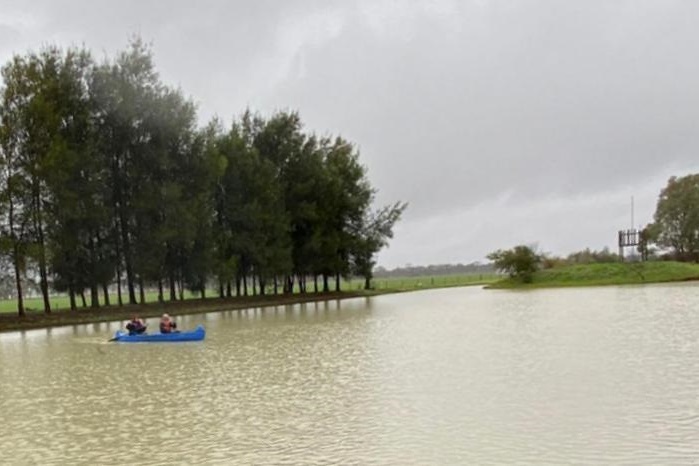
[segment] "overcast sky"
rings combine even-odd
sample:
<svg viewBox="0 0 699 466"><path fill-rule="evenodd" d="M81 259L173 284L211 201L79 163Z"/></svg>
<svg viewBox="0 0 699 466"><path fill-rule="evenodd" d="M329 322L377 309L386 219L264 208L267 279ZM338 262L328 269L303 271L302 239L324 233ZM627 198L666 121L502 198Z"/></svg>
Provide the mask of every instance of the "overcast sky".
<svg viewBox="0 0 699 466"><path fill-rule="evenodd" d="M365 0L114 1L0 0L0 61L46 44L88 46L98 59L124 48L134 33L152 43L157 67L164 81L182 88L198 105L202 124L216 114L228 122L247 106L266 114L278 109L297 109L310 132L340 134L358 144L380 204L402 199L410 204L389 248L381 253L379 263L390 268L408 263L425 264L481 261L489 251L522 243L538 245L540 250L563 255L587 247L616 249L616 230L631 227L631 196L635 201L635 226L651 222L658 194L670 176L699 172L699 2L664 0L541 1L435 0L431 1Z"/></svg>

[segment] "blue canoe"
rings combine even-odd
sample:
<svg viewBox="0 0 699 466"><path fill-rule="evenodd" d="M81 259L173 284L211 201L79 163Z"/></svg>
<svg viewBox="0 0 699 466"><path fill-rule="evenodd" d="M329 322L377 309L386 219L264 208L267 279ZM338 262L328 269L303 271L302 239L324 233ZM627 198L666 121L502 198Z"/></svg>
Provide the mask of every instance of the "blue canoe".
<svg viewBox="0 0 699 466"><path fill-rule="evenodd" d="M119 329L115 334L113 341L122 342L171 342L194 341L199 341L205 339L205 330L203 326L199 325L195 330L172 333L154 333L152 334L146 333L135 335L131 335Z"/></svg>

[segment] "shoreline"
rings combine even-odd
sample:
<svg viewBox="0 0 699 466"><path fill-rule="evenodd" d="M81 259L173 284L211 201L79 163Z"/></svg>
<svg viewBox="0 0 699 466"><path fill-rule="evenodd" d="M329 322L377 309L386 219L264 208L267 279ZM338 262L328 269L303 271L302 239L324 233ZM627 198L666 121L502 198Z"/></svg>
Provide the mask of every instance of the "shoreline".
<svg viewBox="0 0 699 466"><path fill-rule="evenodd" d="M492 289L505 289L520 290L550 288L563 288L626 285L644 285L649 284L691 282L699 280L699 264L671 261L652 261L648 262L626 262L604 263L576 264L539 270L534 273L530 283L524 283L514 278L508 278L489 284L487 288Z"/></svg>
<svg viewBox="0 0 699 466"><path fill-rule="evenodd" d="M216 297L204 298L192 298L180 301L150 302L152 303L92 308L80 308L74 311L64 308L54 309L50 315L38 310L27 311L27 315L21 319L16 313L0 313L0 333L65 326L128 320L135 314L143 318L159 317L166 312L172 316L247 309L257 307L268 307L358 298L425 290L467 286L484 286L493 280L459 281L454 282L446 281L428 282L429 279L407 279L399 280L400 285L384 288L376 288L369 290L351 290L336 292L319 293L311 292L304 294L252 296L224 298ZM424 286L422 282L431 283Z"/></svg>
<svg viewBox="0 0 699 466"><path fill-rule="evenodd" d="M699 277L690 277L692 278L671 279L665 280L643 281L614 282L612 281L607 282L601 281L597 282L591 281L592 282L569 283L562 282L558 283L521 283L505 281L500 284L496 283L484 285L482 289L489 290L531 290L548 289L579 288L606 287L615 286L640 286L678 283L699 282Z"/></svg>
<svg viewBox="0 0 699 466"><path fill-rule="evenodd" d="M180 301L141 304L92 308L80 308L74 311L64 309L54 310L50 315L39 311L30 311L24 318L14 314L0 314L0 333L65 326L128 320L135 314L143 318L158 317L166 312L173 316L248 309L258 307L269 307L337 300L341 300L404 292L409 290L365 290L360 291L349 291L285 295L250 296L246 297L191 299Z"/></svg>
<svg viewBox="0 0 699 466"><path fill-rule="evenodd" d="M129 320L135 314L143 318L151 318L158 317L166 312L173 316L214 312L235 311L260 307L270 307L377 296L391 294L447 288L479 286L486 290L510 290L515 291L552 288L576 288L677 283L699 281L699 275L692 274L678 277L654 277L654 279L636 280L625 277L607 277L603 279L583 280L577 279L558 282L550 280L524 284L507 279L496 281L488 280L464 283L424 285L420 283L406 286L365 290L351 290L337 292L255 296L223 298L215 297L202 299L194 298L181 301L170 301L141 304L92 308L80 308L74 311L63 308L55 310L50 314L45 314L41 311L28 311L26 316L21 318L14 313L0 313L0 333L76 325Z"/></svg>

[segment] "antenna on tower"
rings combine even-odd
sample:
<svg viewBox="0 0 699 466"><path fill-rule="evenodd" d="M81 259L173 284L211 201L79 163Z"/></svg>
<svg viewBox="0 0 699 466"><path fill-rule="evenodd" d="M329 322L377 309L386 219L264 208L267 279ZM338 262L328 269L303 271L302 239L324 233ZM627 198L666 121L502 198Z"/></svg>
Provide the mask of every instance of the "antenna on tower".
<svg viewBox="0 0 699 466"><path fill-rule="evenodd" d="M647 260L648 256L647 241L645 230L638 230L634 228L635 219L634 218L634 196L631 196L631 228L625 231L620 229L618 233L619 259L624 262L624 247L636 247L640 255L640 260L643 261Z"/></svg>

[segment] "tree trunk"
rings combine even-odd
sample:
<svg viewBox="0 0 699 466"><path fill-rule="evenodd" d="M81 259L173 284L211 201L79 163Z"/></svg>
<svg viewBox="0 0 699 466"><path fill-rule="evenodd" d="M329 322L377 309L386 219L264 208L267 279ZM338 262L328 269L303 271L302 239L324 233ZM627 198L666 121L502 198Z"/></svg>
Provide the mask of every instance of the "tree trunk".
<svg viewBox="0 0 699 466"><path fill-rule="evenodd" d="M97 284L92 284L90 287L90 294L91 304L90 304L92 308L98 308L99 306L99 297L98 288Z"/></svg>
<svg viewBox="0 0 699 466"><path fill-rule="evenodd" d="M121 240L122 251L120 251L124 260L124 264L126 272L129 301L130 304L136 304L130 243L127 217L127 207L122 196L122 181L123 171L125 167L125 160L122 162L122 154L117 152L112 162L112 174L114 181L114 196L113 203L117 232L117 243L120 236Z"/></svg>
<svg viewBox="0 0 699 466"><path fill-rule="evenodd" d="M82 303L82 307L85 308L87 307L86 300L85 298L84 291L80 291L80 295Z"/></svg>
<svg viewBox="0 0 699 466"><path fill-rule="evenodd" d="M235 278L236 284L236 297L240 297L241 295L241 279L239 275L236 275L236 280Z"/></svg>
<svg viewBox="0 0 699 466"><path fill-rule="evenodd" d="M75 299L75 292L72 286L69 289L69 293L70 309L73 311L77 310L77 307Z"/></svg>
<svg viewBox="0 0 699 466"><path fill-rule="evenodd" d="M98 230L94 235L97 247L97 251L94 255L96 256L97 261L102 262L106 260L103 253L104 249L103 241ZM105 282L97 284L102 286L104 306L110 307L110 301L108 289L108 283Z"/></svg>
<svg viewBox="0 0 699 466"><path fill-rule="evenodd" d="M114 223L113 227L112 236L114 238L115 258L115 270L116 274L117 294L117 303L120 308L123 304L121 289L121 250L119 242L119 238L117 224L116 211L113 218Z"/></svg>
<svg viewBox="0 0 699 466"><path fill-rule="evenodd" d="M226 296L229 298L233 297L232 296L232 289L231 282L232 281L228 280L226 286Z"/></svg>
<svg viewBox="0 0 699 466"><path fill-rule="evenodd" d="M175 282L174 274L170 271L169 278L170 297L170 301L176 301L177 297L176 295Z"/></svg>
<svg viewBox="0 0 699 466"><path fill-rule="evenodd" d="M164 303L163 284L162 278L159 278L158 281L158 302L162 303L163 301Z"/></svg>
<svg viewBox="0 0 699 466"><path fill-rule="evenodd" d="M336 292L340 292L341 290L340 278L341 278L339 273L336 273L335 280L335 290Z"/></svg>
<svg viewBox="0 0 699 466"><path fill-rule="evenodd" d="M109 286L105 283L102 284L103 289L104 303L105 306L110 306L110 300L108 287Z"/></svg>
<svg viewBox="0 0 699 466"><path fill-rule="evenodd" d="M243 293L246 298L248 295L247 279L246 275L244 275L242 276L243 284Z"/></svg>
<svg viewBox="0 0 699 466"><path fill-rule="evenodd" d="M36 227L39 250L39 261L40 287L42 294L44 307L44 311L47 315L51 313L51 306L49 297L46 262L46 255L43 228L40 187L35 187L34 201L35 203L35 227Z"/></svg>
<svg viewBox="0 0 699 466"><path fill-rule="evenodd" d="M99 283L97 283L95 275L88 278L90 285L90 306L93 308L99 308ZM89 252L90 266L93 272L96 268L95 264L99 262L99 258L96 253L94 236L92 232L90 232L89 243L88 241Z"/></svg>
<svg viewBox="0 0 699 466"><path fill-rule="evenodd" d="M145 304L145 299L144 282L143 277L139 276L138 282L139 288L140 300L140 304Z"/></svg>
<svg viewBox="0 0 699 466"><path fill-rule="evenodd" d="M133 272L132 266L130 262L130 258L127 256L125 256L125 264L129 302L131 304L137 304L135 293L134 281Z"/></svg>
<svg viewBox="0 0 699 466"><path fill-rule="evenodd" d="M123 252L126 274L129 299L129 304L135 304L137 303L136 299L134 281L134 274L131 259L130 244L129 233L126 224L125 214L123 212L123 206L120 210L120 224L121 236L123 247Z"/></svg>
<svg viewBox="0 0 699 466"><path fill-rule="evenodd" d="M223 280L219 279L219 298L223 299L225 297L225 293Z"/></svg>
<svg viewBox="0 0 699 466"><path fill-rule="evenodd" d="M318 285L318 278L317 274L315 274L313 275L314 287L314 292L317 293L318 293L319 290Z"/></svg>
<svg viewBox="0 0 699 466"><path fill-rule="evenodd" d="M323 292L327 293L328 292L329 292L328 278L328 274L324 273L323 274Z"/></svg>
<svg viewBox="0 0 699 466"><path fill-rule="evenodd" d="M123 306L122 292L121 281L121 272L120 259L117 259L117 265L116 269L117 275L117 289L118 305L119 307Z"/></svg>
<svg viewBox="0 0 699 466"><path fill-rule="evenodd" d="M274 294L277 295L278 293L278 280L276 275L275 274L273 281Z"/></svg>
<svg viewBox="0 0 699 466"><path fill-rule="evenodd" d="M364 289L366 290L370 290L371 288L371 277L368 275L366 275L365 278L365 282Z"/></svg>
<svg viewBox="0 0 699 466"><path fill-rule="evenodd" d="M13 264L15 276L15 282L17 293L17 303L18 313L19 317L26 317L26 312L24 306L23 294L23 290L21 280L21 273L19 261L19 246L15 240L15 244L13 246Z"/></svg>
<svg viewBox="0 0 699 466"><path fill-rule="evenodd" d="M26 313L24 308L23 291L21 280L20 251L19 239L17 237L15 230L14 205L14 191L13 189L14 183L10 182L11 177L11 173L9 173L6 181L8 193L8 215L9 231L12 242L12 259L15 278L15 284L17 295L17 308L19 317L25 317ZM13 170L9 169L10 172Z"/></svg>

